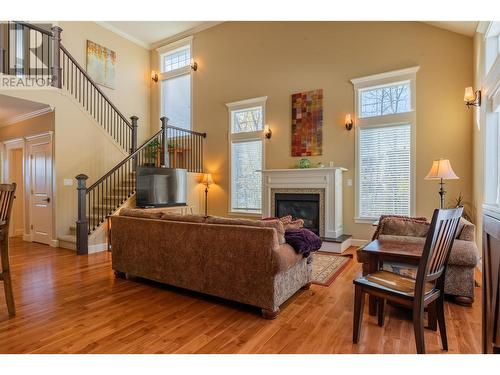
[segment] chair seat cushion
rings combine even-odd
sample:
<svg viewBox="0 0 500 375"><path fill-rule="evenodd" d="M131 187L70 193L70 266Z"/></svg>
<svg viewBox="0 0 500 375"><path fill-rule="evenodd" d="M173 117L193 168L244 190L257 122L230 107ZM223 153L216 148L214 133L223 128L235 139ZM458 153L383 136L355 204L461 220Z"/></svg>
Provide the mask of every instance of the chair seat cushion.
<svg viewBox="0 0 500 375"><path fill-rule="evenodd" d="M391 292L413 298L415 289L415 280L411 278L406 277L387 271L379 271L359 278L354 281L355 284L359 284L375 288L383 289ZM434 285L431 283L426 283L425 288L425 294L429 293L434 290Z"/></svg>

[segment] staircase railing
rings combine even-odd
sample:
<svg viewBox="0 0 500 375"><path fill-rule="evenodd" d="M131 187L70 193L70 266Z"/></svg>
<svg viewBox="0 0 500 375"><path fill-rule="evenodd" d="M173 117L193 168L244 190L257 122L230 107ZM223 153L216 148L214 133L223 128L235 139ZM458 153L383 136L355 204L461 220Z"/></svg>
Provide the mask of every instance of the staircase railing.
<svg viewBox="0 0 500 375"><path fill-rule="evenodd" d="M41 79L44 85L64 89L73 96L106 132L128 153L134 152L137 145L137 118L132 117L132 121L128 120L112 102L98 85L61 43L61 27L55 26L50 28L17 21L0 23L0 73L19 76Z"/></svg>
<svg viewBox="0 0 500 375"><path fill-rule="evenodd" d="M83 174L76 176L78 184L78 216L76 224L77 237L76 242L77 251L79 255L88 253L88 237L94 231L129 198L136 192L136 180L135 171L138 166L177 168L183 168L190 172L199 173L203 171L203 140L207 134L168 125L167 117L161 117L161 129L133 152L90 186L86 187L87 176Z"/></svg>

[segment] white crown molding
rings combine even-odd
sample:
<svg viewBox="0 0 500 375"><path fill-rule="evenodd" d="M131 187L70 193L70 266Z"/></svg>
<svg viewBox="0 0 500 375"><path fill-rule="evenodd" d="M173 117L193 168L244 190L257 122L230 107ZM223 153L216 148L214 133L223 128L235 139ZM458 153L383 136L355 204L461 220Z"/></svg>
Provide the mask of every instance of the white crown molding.
<svg viewBox="0 0 500 375"><path fill-rule="evenodd" d="M27 113L26 113L6 119L0 126L6 126L14 124L23 121L42 115L48 113L53 112L54 109L49 106L44 108Z"/></svg>
<svg viewBox="0 0 500 375"><path fill-rule="evenodd" d="M238 107L245 106L255 105L256 106L265 104L267 100L267 96L263 96L261 97L254 98L228 103L226 103L226 106L231 109Z"/></svg>
<svg viewBox="0 0 500 375"><path fill-rule="evenodd" d="M176 34L172 36L150 44L150 49L157 49L162 47L168 44L175 42L180 39L190 36L202 31L218 25L224 23L224 21L207 21L197 26L180 33Z"/></svg>
<svg viewBox="0 0 500 375"><path fill-rule="evenodd" d="M150 49L150 45L137 38L136 38L129 34L121 30L106 22L102 21L95 21L95 23L104 28L130 41L136 44L141 47L149 50Z"/></svg>
<svg viewBox="0 0 500 375"><path fill-rule="evenodd" d="M208 21L182 32L161 40L149 44L127 33L104 21L95 21L95 23L108 30L138 45L139 46L149 50L153 50L194 34L217 25L223 23L223 21Z"/></svg>
<svg viewBox="0 0 500 375"><path fill-rule="evenodd" d="M418 65L413 67L391 71L372 75L355 78L351 79L351 82L355 85L362 83L373 81L380 80L402 76L416 74L420 67Z"/></svg>

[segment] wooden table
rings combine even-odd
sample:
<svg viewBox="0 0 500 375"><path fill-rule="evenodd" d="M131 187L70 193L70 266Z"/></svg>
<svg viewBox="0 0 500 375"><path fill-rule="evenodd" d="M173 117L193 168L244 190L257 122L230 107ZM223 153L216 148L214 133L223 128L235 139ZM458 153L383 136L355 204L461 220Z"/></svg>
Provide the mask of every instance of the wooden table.
<svg viewBox="0 0 500 375"><path fill-rule="evenodd" d="M414 243L402 241L388 240L374 240L362 248L362 252L368 257L368 273L373 273L379 270L384 262L396 262L414 265L418 265L423 251L424 243ZM369 311L370 315L376 315L377 309L377 302L376 297L370 296L369 299Z"/></svg>

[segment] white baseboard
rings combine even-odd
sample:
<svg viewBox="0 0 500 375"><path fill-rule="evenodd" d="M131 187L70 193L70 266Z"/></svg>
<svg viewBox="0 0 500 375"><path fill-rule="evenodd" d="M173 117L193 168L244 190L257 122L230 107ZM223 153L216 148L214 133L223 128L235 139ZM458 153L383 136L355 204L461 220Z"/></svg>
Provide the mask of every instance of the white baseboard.
<svg viewBox="0 0 500 375"><path fill-rule="evenodd" d="M32 238L31 234L25 234L27 233L23 234L23 241L32 242Z"/></svg>
<svg viewBox="0 0 500 375"><path fill-rule="evenodd" d="M52 247L59 247L59 240L56 239L54 240L55 239L51 240L50 245Z"/></svg>

